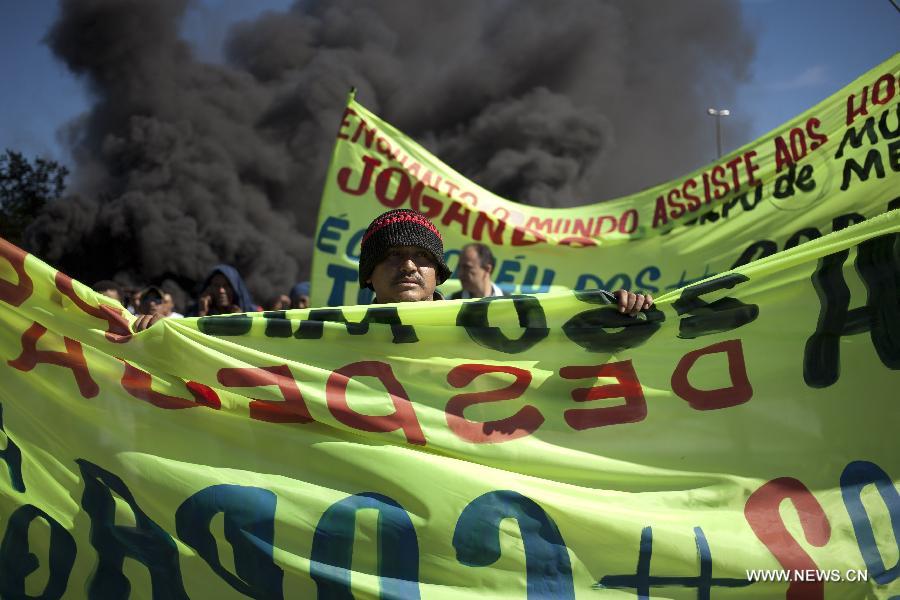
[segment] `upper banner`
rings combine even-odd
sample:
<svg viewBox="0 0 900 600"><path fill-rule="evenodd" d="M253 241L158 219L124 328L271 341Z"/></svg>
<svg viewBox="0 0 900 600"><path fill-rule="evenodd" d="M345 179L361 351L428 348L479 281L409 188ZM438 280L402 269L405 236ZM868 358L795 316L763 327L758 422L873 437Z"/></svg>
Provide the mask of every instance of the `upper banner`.
<svg viewBox="0 0 900 600"><path fill-rule="evenodd" d="M359 240L366 226L377 215L391 208L410 207L431 217L444 235L447 265L455 270L460 247L473 241L490 244L497 258L494 281L512 292L535 293L558 289L640 289L657 295L797 245L900 205L896 174L900 168L900 52L821 103L762 138L685 177L616 200L566 209L539 209L507 201L468 180L351 98L340 125L322 199L315 241L312 281L312 305L340 305L370 302L371 292L357 288Z"/></svg>
<svg viewBox="0 0 900 600"><path fill-rule="evenodd" d="M0 598L314 598L419 600L688 598L848 600L897 597L900 592L900 461L897 377L900 355L900 211L892 211L668 294L637 319L621 314L596 291L163 320L140 334L129 333L131 317L122 307L0 239Z"/></svg>

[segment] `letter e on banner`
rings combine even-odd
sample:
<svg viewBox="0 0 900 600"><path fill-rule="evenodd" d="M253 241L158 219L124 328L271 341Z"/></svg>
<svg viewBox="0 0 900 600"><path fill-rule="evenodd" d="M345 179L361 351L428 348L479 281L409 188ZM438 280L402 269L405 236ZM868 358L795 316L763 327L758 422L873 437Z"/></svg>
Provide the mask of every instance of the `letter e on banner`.
<svg viewBox="0 0 900 600"><path fill-rule="evenodd" d="M647 416L647 407L640 383L630 360L626 361L589 366L568 366L560 369L560 376L565 379L578 379L608 377L617 379L617 383L587 388L579 388L572 390L571 395L576 402L584 402L603 399L624 398L626 404L622 405L584 409L571 409L564 412L565 422L574 429L579 430L609 425L640 422Z"/></svg>

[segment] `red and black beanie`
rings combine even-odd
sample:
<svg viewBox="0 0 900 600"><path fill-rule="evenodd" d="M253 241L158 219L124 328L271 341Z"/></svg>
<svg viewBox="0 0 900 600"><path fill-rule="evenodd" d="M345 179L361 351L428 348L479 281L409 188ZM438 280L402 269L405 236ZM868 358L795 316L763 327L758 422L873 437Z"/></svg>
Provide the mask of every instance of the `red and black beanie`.
<svg viewBox="0 0 900 600"><path fill-rule="evenodd" d="M436 266L437 284L443 283L452 274L443 259L443 245L441 236L437 228L427 217L416 211L408 209L397 209L386 212L373 220L362 237L359 267L359 284L361 288L372 288L367 282L375 268L386 256L390 248L400 246L415 246L426 250L431 254Z"/></svg>

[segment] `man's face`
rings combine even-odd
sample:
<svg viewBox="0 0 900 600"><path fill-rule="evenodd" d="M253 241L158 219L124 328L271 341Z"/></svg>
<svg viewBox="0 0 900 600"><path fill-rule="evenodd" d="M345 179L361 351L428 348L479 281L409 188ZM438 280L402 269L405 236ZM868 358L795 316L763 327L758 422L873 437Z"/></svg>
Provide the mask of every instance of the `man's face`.
<svg viewBox="0 0 900 600"><path fill-rule="evenodd" d="M161 309L161 313L166 316L170 315L174 309L174 302L171 293L164 293L162 305Z"/></svg>
<svg viewBox="0 0 900 600"><path fill-rule="evenodd" d="M384 259L376 265L368 281L374 289L377 300L382 303L425 301L432 301L436 283L436 266L429 252L416 246L398 246L390 249Z"/></svg>
<svg viewBox="0 0 900 600"><path fill-rule="evenodd" d="M481 293L483 286L490 274L490 268L484 268L481 264L480 259L475 248L469 246L464 249L460 256L457 271L458 276L463 288L468 291L474 293Z"/></svg>
<svg viewBox="0 0 900 600"><path fill-rule="evenodd" d="M234 291L228 279L222 273L216 273L211 279L208 287L206 293L210 295L211 301L213 305L221 309L229 309L234 303Z"/></svg>
<svg viewBox="0 0 900 600"><path fill-rule="evenodd" d="M156 314L163 314L163 298L154 292L149 292L142 297L140 305L140 310L141 314L151 315Z"/></svg>

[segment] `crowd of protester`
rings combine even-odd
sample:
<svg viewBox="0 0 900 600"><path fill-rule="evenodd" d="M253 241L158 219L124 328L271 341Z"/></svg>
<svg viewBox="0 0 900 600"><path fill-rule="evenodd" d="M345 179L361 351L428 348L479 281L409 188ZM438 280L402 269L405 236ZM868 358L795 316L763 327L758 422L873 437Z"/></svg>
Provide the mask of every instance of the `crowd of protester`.
<svg viewBox="0 0 900 600"><path fill-rule="evenodd" d="M212 269L202 284L196 297L184 307L177 307L184 311L180 313L176 308L172 293L164 287L153 285L142 287L125 287L112 280L97 281L93 286L93 290L119 302L136 316L155 316L159 318L191 316L203 316L271 310L301 309L309 307L310 282L299 282L286 294L279 294L261 304L257 304L237 269L229 265L220 264Z"/></svg>
<svg viewBox="0 0 900 600"><path fill-rule="evenodd" d="M445 299L436 287L452 276L444 260L443 242L437 228L423 214L407 209L395 209L376 218L367 229L361 240L359 271L359 288L369 288L375 293L374 303L387 303ZM203 317L213 315L308 308L310 304L310 282L299 282L286 294L278 294L261 306L256 303L239 272L233 266L221 264L211 270L201 286L199 292L184 313L188 316ZM94 290L117 300L138 317L132 325L133 331L142 331L161 319L182 316L174 307L172 294L163 288L152 286L124 293L114 281L99 281L94 286ZM461 248L456 272L462 289L450 299L496 297L506 294L492 279L496 260L488 245L472 243ZM635 293L623 289L607 293L609 303L618 305L619 311L633 316L652 307L653 301L651 294Z"/></svg>
<svg viewBox="0 0 900 600"><path fill-rule="evenodd" d="M112 280L100 280L93 285L93 290L118 301L136 316L179 317L190 317L261 311L270 311L308 308L310 304L310 283L306 281L297 283L288 293L278 294L261 304L257 304L237 269L229 265L221 264L212 268L202 285L198 286L199 292L185 307L176 307L172 293L163 286L125 287ZM491 281L491 275L496 261L490 249L482 244L469 244L462 249L458 275L463 289L452 298L465 298L504 295L503 291Z"/></svg>

